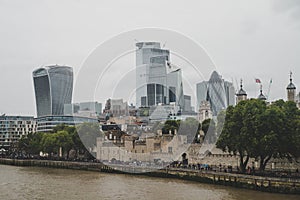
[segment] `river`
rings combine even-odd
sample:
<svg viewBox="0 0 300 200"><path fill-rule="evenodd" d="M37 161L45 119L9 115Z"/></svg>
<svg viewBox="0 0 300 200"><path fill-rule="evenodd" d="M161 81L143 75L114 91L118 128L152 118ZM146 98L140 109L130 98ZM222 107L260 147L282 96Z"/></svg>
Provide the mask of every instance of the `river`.
<svg viewBox="0 0 300 200"><path fill-rule="evenodd" d="M46 168L32 167L20 167L4 165L0 165L0 200L11 199L54 199L58 200L79 199L141 199L145 200L150 199L197 199L218 200L222 199L227 200L260 200L265 199L278 200L299 199L299 196L293 195L274 194L242 189L205 184L175 179L154 178L150 177L118 174L113 174L74 170Z"/></svg>

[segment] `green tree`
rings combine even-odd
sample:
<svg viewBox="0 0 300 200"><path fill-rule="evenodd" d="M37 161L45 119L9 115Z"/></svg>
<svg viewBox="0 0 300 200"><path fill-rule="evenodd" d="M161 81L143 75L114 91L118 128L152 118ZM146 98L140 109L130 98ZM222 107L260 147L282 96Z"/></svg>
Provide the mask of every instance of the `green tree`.
<svg viewBox="0 0 300 200"><path fill-rule="evenodd" d="M44 153L48 153L49 157L51 158L53 153L56 154L58 153L59 146L57 142L55 134L45 133L42 138L41 142L42 146L42 149Z"/></svg>
<svg viewBox="0 0 300 200"><path fill-rule="evenodd" d="M255 149L254 144L254 134L258 125L257 116L264 112L265 106L266 108L265 102L255 99L245 101L241 101L236 107L230 106L227 108L226 113L225 122L220 136L217 142L217 147L222 149L224 151L231 152L236 155L239 155L240 164L239 165L241 171L244 172L246 171L246 167L253 150Z"/></svg>
<svg viewBox="0 0 300 200"><path fill-rule="evenodd" d="M170 130L173 135L174 133L174 132L176 129L177 131L180 125L180 120L167 120L164 124L164 126L162 128L162 133L165 134L169 134Z"/></svg>
<svg viewBox="0 0 300 200"><path fill-rule="evenodd" d="M29 156L34 155L39 155L39 153L42 149L41 141L42 139L43 134L41 133L30 133L26 136L24 136L19 140L18 145L19 150L29 155Z"/></svg>
<svg viewBox="0 0 300 200"><path fill-rule="evenodd" d="M179 123L180 124L178 132L178 134L185 135L187 136L187 140L189 143L193 142L197 142L198 140L199 131L201 130L201 125L197 119L189 117Z"/></svg>
<svg viewBox="0 0 300 200"><path fill-rule="evenodd" d="M213 144L215 143L217 135L216 134L216 124L214 120L212 119L206 119L202 122L201 129L204 133L204 143Z"/></svg>
<svg viewBox="0 0 300 200"><path fill-rule="evenodd" d="M101 132L98 124L96 123L84 123L82 124L81 124L76 127L77 129L78 135L80 139L88 152L88 153L86 151L86 154L90 153L95 157L95 152L94 154L93 150L96 146L96 142L98 137L104 137L104 133Z"/></svg>
<svg viewBox="0 0 300 200"><path fill-rule="evenodd" d="M231 152L240 156L240 167L242 171L245 171L249 158L252 157L260 161L260 170L263 171L271 158L295 158L299 157L300 144L299 123L299 111L294 102L285 102L282 100L277 101L267 106L265 102L255 99L250 99L252 100L243 101L234 107L231 106L227 108L224 126L222 130L221 135L216 146L224 151Z"/></svg>
<svg viewBox="0 0 300 200"><path fill-rule="evenodd" d="M282 153L280 147L281 143L280 138L284 134L285 118L284 112L280 108L275 105L271 105L266 108L264 113L260 114L257 118L257 126L255 131L253 134L253 143L252 156L260 161L260 170L264 171L267 164L272 157L277 157Z"/></svg>
<svg viewBox="0 0 300 200"><path fill-rule="evenodd" d="M66 153L68 159L69 155L69 152L72 148L74 143L73 143L72 139L72 135L68 132L65 130L61 130L63 131L58 131L58 132L54 134L55 140L57 144L56 145L60 147L58 148L62 148L62 154Z"/></svg>

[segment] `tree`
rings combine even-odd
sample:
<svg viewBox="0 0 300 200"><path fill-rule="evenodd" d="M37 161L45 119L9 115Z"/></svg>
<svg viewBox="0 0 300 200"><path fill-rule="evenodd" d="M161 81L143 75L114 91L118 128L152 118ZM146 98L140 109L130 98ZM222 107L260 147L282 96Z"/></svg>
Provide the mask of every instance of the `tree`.
<svg viewBox="0 0 300 200"><path fill-rule="evenodd" d="M42 149L41 141L42 139L43 134L41 133L30 133L26 136L24 136L19 140L18 145L19 150L30 156L33 155L38 155Z"/></svg>
<svg viewBox="0 0 300 200"><path fill-rule="evenodd" d="M174 133L174 132L176 129L177 131L180 125L180 120L167 120L164 124L164 126L162 128L162 133L165 134L169 134L170 130L173 135Z"/></svg>
<svg viewBox="0 0 300 200"><path fill-rule="evenodd" d="M201 129L204 133L205 135L207 133L210 125L211 119L206 119L202 122Z"/></svg>
<svg viewBox="0 0 300 200"><path fill-rule="evenodd" d="M199 132L201 129L201 125L197 119L189 117L179 123L180 124L178 132L179 135L186 135L187 137L187 141L188 143L197 142L198 140L198 136Z"/></svg>
<svg viewBox="0 0 300 200"><path fill-rule="evenodd" d="M290 101L284 102L282 101L284 100L280 100L276 102L275 102L277 106L281 108L283 111L285 116L284 123L284 128L280 138L281 143L280 148L280 157L286 157L291 160L294 158L299 158L300 156L300 111L297 107L295 103Z"/></svg>
<svg viewBox="0 0 300 200"><path fill-rule="evenodd" d="M62 155L63 153L63 156L65 151L68 159L69 155L69 151L72 149L73 145L72 137L70 133L65 130L61 131L59 131L56 133L54 135L56 142L60 149L61 147L62 149Z"/></svg>
<svg viewBox="0 0 300 200"><path fill-rule="evenodd" d="M265 102L255 99L250 99L252 100L242 101L237 105L235 107L229 106L226 111L225 123L220 136L217 142L217 147L222 149L224 151L231 152L236 155L238 154L240 159L240 168L242 172L246 172L246 167L253 150L255 149L254 144L254 137L253 133L255 133L258 121L256 117L263 113L266 106Z"/></svg>
<svg viewBox="0 0 300 200"><path fill-rule="evenodd" d="M204 133L204 143L213 144L215 143L216 139L216 125L214 120L212 119L206 119L202 122L201 129Z"/></svg>
<svg viewBox="0 0 300 200"><path fill-rule="evenodd" d="M284 152L281 152L280 143L281 143L280 138L284 133L285 121L285 117L284 113L280 108L275 105L271 105L266 108L264 112L257 117L258 122L257 125L256 130L253 134L253 143L252 156L260 161L260 171L264 171L267 164L272 157L277 157L281 154L284 154Z"/></svg>
<svg viewBox="0 0 300 200"><path fill-rule="evenodd" d="M271 158L286 158L299 157L300 143L300 136L299 131L300 127L299 118L299 111L294 102L284 102L283 100L279 100L268 106L267 106L265 102L257 99L250 99L252 100L242 101L235 107L231 106L227 108L224 126L222 130L221 135L217 143L217 147L222 149L223 151L232 152L239 155L240 159L240 167L242 171L245 171L248 161L250 157L257 159L260 164L260 170L263 171Z"/></svg>
<svg viewBox="0 0 300 200"><path fill-rule="evenodd" d="M82 124L81 124L76 127L78 135L82 143L85 147L88 152L93 154L94 158L95 156L95 154L93 152L93 150L96 146L96 142L98 137L104 137L104 133L101 132L98 124L96 123L84 123ZM87 155L87 152L86 153Z"/></svg>
<svg viewBox="0 0 300 200"><path fill-rule="evenodd" d="M44 133L41 141L42 147L42 151L46 153L48 153L49 157L52 157L52 153L56 153L56 154L58 153L58 149L59 147L57 143L56 138L54 134L46 133Z"/></svg>

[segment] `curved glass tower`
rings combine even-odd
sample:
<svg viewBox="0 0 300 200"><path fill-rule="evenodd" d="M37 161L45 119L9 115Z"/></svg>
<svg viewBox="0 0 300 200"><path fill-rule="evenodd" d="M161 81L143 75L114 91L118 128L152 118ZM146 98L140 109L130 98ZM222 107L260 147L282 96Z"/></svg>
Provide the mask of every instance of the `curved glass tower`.
<svg viewBox="0 0 300 200"><path fill-rule="evenodd" d="M226 94L225 90L224 81L216 71L214 71L211 76L209 81L208 82L209 85L208 90L208 95L207 100L212 103L211 104L212 110L214 115L217 115L221 110L226 108L228 104L227 103Z"/></svg>
<svg viewBox="0 0 300 200"><path fill-rule="evenodd" d="M64 108L64 104L70 104L72 100L73 80L73 71L71 67L54 65L55 66L48 66L37 69L33 71L33 77L35 92L36 101L37 117L49 115L63 115Z"/></svg>
<svg viewBox="0 0 300 200"><path fill-rule="evenodd" d="M235 90L232 83L227 81L224 81L220 75L215 71L211 74L209 81L204 81L197 84L197 99L198 107L200 106L202 101L208 101L210 104L213 115L213 116L217 116L220 111L226 109L229 105L233 105L235 104L235 100L234 98L235 94Z"/></svg>

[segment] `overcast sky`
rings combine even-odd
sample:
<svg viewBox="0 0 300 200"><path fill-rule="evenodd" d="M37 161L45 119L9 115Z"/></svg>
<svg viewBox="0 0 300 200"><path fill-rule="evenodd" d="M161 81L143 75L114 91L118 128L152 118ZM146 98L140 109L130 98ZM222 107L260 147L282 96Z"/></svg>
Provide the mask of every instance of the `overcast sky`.
<svg viewBox="0 0 300 200"><path fill-rule="evenodd" d="M273 81L270 93L270 99L286 98L286 89L289 79L289 70L293 71L295 85L300 87L300 0L250 0L246 1L236 0L219 1L215 0L199 1L171 1L153 0L149 1L131 0L109 1L69 0L62 1L46 0L0 0L0 113L23 115L36 115L32 75L32 71L40 66L52 64L64 64L74 67L75 77L85 59L97 46L109 38L122 32L145 27L154 27L170 29L181 33L191 38L202 45L216 65L218 71L225 79L234 81L243 78L245 83L244 88L248 93L250 97L256 97L258 93L258 85L254 83L254 78L260 78L266 91L271 77Z"/></svg>

